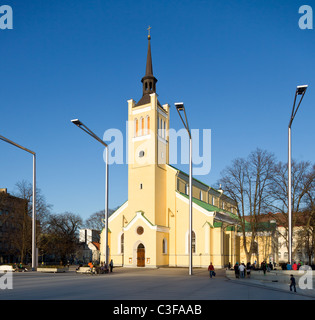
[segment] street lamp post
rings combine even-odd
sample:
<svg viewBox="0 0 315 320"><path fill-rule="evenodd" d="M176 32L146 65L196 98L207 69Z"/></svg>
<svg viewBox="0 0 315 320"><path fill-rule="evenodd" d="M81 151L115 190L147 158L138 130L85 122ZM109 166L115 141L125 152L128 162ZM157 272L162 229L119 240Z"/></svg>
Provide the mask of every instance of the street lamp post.
<svg viewBox="0 0 315 320"><path fill-rule="evenodd" d="M105 180L105 262L108 266L109 261L108 242L108 181L109 181L108 177L109 173L108 166L108 156L109 158L108 151L108 145L101 139L96 135L78 119L74 119L70 121L81 129L87 133L103 145L105 146L105 159L106 157Z"/></svg>
<svg viewBox="0 0 315 320"><path fill-rule="evenodd" d="M25 151L33 155L33 175L32 206L32 270L36 270L38 263L37 264L36 243L36 153L12 141L0 135L0 140L4 141Z"/></svg>
<svg viewBox="0 0 315 320"><path fill-rule="evenodd" d="M291 179L291 172L292 168L291 163L291 129L292 123L298 110L303 99L308 86L306 85L302 85L304 86L297 86L295 94L294 102L290 119L288 127L288 239L289 261L291 265L292 263L292 213L291 194L292 190ZM297 107L296 106L297 95L301 95L301 97Z"/></svg>
<svg viewBox="0 0 315 320"><path fill-rule="evenodd" d="M191 133L189 127L185 109L184 104L183 102L179 102L174 104L184 126L188 133L189 137L189 275L192 275L193 262L192 257L192 140ZM183 118L181 114L182 111L184 113L185 121Z"/></svg>

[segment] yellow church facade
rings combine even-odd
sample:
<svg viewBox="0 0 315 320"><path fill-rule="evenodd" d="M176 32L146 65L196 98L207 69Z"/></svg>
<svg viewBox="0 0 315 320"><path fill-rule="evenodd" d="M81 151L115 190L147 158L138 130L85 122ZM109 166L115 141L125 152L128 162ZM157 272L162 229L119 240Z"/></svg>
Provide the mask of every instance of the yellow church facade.
<svg viewBox="0 0 315 320"><path fill-rule="evenodd" d="M156 84L157 80L153 75L150 39L149 35L146 69L146 75L142 78L143 92L142 98L137 102L132 99L128 101L128 200L109 217L109 258L116 266L133 267L189 267L189 178L187 174L169 165L169 146L170 108L168 104L160 105L156 91ZM236 204L221 191L208 186L200 181L193 179L193 188L192 192L193 200L192 247L193 267L208 267L211 261L215 267L219 268L239 261L240 254L239 250L240 246L237 231ZM101 235L101 262L104 261L104 228Z"/></svg>

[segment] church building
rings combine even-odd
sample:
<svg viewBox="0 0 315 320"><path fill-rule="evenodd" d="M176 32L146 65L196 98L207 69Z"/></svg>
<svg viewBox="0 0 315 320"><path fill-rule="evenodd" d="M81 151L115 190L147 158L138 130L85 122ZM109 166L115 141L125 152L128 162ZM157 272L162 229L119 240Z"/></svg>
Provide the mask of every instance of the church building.
<svg viewBox="0 0 315 320"><path fill-rule="evenodd" d="M189 191L189 176L169 164L169 140L168 131L170 127L170 105L160 103L156 90L157 79L154 77L151 54L151 38L149 34L148 39L148 48L145 74L141 81L143 94L141 99L137 102L132 99L128 100L128 200L109 217L108 237L109 241L109 259L112 259L115 266L133 267L188 267L189 263ZM193 267L206 267L212 262L215 267L219 268L239 261L239 238L237 234L237 229L236 203L224 194L223 190L217 190L193 178L193 188L192 192L193 200L192 245ZM101 262L104 261L104 228L101 235Z"/></svg>

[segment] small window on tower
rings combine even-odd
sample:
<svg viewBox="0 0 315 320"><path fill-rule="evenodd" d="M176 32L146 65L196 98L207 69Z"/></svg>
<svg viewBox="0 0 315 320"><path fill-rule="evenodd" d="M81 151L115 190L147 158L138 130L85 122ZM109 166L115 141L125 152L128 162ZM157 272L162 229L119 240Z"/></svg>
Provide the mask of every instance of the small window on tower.
<svg viewBox="0 0 315 320"><path fill-rule="evenodd" d="M140 187L140 189L143 189L143 184L141 182Z"/></svg>
<svg viewBox="0 0 315 320"><path fill-rule="evenodd" d="M135 119L135 136L137 137L139 133L138 120L139 119Z"/></svg>

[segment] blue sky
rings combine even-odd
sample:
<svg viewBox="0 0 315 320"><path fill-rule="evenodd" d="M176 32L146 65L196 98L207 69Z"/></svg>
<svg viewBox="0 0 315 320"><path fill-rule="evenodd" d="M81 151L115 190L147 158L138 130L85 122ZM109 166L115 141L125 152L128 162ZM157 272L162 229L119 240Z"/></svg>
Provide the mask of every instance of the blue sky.
<svg viewBox="0 0 315 320"><path fill-rule="evenodd" d="M0 134L37 152L37 183L55 213L74 212L85 218L104 207L104 183L105 169L102 146L71 124L70 119L78 118L101 137L107 129L116 128L125 133L125 123L127 119L127 99L140 100L142 93L141 79L144 75L147 47L147 27L151 25L153 68L160 102L171 104L171 127L178 130L182 127L173 103L184 100L191 128L212 129L211 149L212 159L211 171L208 175L195 177L210 185L215 185L223 169L236 157L245 157L258 147L275 153L278 160L287 162L287 130L296 85L308 84L309 88L293 123L292 150L294 159L313 161L315 156L314 102L315 30L301 30L298 25L300 6L307 4L315 8L314 1L261 0L227 1L105 1L97 0L13 1L7 0L3 3L13 7L13 30L0 30L1 56ZM1 166L0 171L0 186L14 193L16 182L23 180L32 181L32 156L3 142L0 145ZM110 170L110 207L115 208L127 200L127 165L111 165ZM177 165L188 173L188 165Z"/></svg>

